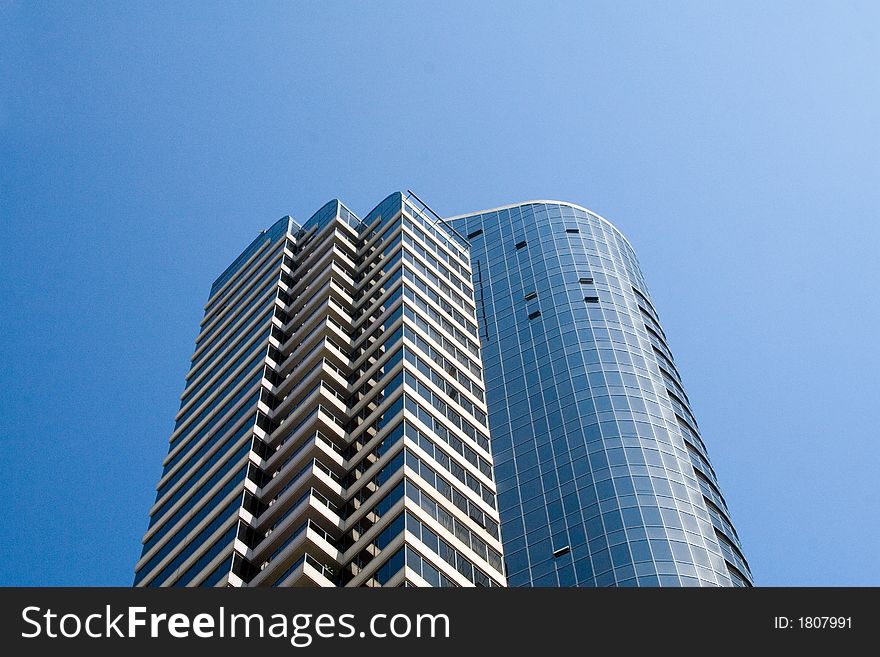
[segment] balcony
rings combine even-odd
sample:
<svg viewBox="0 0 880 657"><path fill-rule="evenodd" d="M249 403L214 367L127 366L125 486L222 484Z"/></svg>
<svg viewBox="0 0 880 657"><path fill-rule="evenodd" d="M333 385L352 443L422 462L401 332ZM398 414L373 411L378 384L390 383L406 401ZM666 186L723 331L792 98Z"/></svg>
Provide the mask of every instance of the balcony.
<svg viewBox="0 0 880 657"><path fill-rule="evenodd" d="M292 564L272 585L279 587L335 587L333 580L336 575L335 570L326 566L306 552L302 557Z"/></svg>

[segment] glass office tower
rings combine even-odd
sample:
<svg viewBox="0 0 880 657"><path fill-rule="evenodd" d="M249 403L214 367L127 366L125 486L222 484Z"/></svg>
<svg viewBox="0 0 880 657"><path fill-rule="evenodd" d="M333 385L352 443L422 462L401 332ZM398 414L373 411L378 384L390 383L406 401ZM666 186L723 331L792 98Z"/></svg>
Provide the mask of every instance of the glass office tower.
<svg viewBox="0 0 880 657"><path fill-rule="evenodd" d="M136 586L504 586L503 562L468 243L413 197L395 192L361 221L338 201L331 201L301 226L287 216L259 235L212 285L135 575Z"/></svg>
<svg viewBox="0 0 880 657"><path fill-rule="evenodd" d="M302 225L287 216L259 235L212 285L135 575L136 586L614 586L751 585L751 576L666 339L631 246L609 222L579 206L551 201L529 202L445 220L435 216L415 195L394 193L361 220L335 199Z"/></svg>
<svg viewBox="0 0 880 657"><path fill-rule="evenodd" d="M447 220L469 240L474 279L508 580L510 586L615 586L751 586L750 572L658 317L631 245L612 224L581 207L553 201L534 201Z"/></svg>

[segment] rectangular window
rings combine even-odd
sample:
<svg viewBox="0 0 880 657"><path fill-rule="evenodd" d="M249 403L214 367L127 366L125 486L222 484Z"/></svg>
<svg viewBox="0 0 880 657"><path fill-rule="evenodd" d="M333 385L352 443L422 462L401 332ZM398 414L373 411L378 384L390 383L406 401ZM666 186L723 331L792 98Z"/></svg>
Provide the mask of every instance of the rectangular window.
<svg viewBox="0 0 880 657"><path fill-rule="evenodd" d="M519 250L523 248L527 245L527 242L525 241L521 241L517 243L516 243L515 247L518 251Z"/></svg>
<svg viewBox="0 0 880 657"><path fill-rule="evenodd" d="M588 303L598 303L599 301L599 297L597 296L586 296L585 298L584 296L584 301Z"/></svg>
<svg viewBox="0 0 880 657"><path fill-rule="evenodd" d="M540 316L542 312L538 311L534 311L528 315L528 319L531 320L536 318Z"/></svg>
<svg viewBox="0 0 880 657"><path fill-rule="evenodd" d="M567 230L566 228L566 233L572 234L579 233L579 229L577 228L568 228Z"/></svg>
<svg viewBox="0 0 880 657"><path fill-rule="evenodd" d="M582 284L593 284L593 281L594 282L592 277L580 277L579 281L581 285Z"/></svg>
<svg viewBox="0 0 880 657"><path fill-rule="evenodd" d="M571 551L571 547L567 545L558 549L553 552L553 557L556 558L563 556Z"/></svg>
<svg viewBox="0 0 880 657"><path fill-rule="evenodd" d="M475 238L479 236L483 233L483 229L479 229L475 231L468 234L467 237L468 240Z"/></svg>
<svg viewBox="0 0 880 657"><path fill-rule="evenodd" d="M525 295L524 299L528 301L532 300L537 298L537 294L535 291L531 291Z"/></svg>

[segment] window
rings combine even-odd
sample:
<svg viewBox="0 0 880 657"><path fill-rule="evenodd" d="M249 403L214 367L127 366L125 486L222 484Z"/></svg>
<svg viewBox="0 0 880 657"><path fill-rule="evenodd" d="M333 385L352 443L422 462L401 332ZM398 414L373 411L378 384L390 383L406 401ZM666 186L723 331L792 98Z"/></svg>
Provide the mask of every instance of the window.
<svg viewBox="0 0 880 657"><path fill-rule="evenodd" d="M467 237L468 240L475 238L481 235L482 235L483 231L482 229L479 229L475 231L468 234Z"/></svg>
<svg viewBox="0 0 880 657"><path fill-rule="evenodd" d="M584 301L588 303L598 303L599 301L599 297L597 296L586 296L585 298L584 296Z"/></svg>
<svg viewBox="0 0 880 657"><path fill-rule="evenodd" d="M524 300L529 301L537 298L537 294L535 291L531 291L525 295Z"/></svg>
<svg viewBox="0 0 880 657"><path fill-rule="evenodd" d="M553 557L556 558L563 556L571 551L570 545L565 546L558 549L553 552Z"/></svg>
<svg viewBox="0 0 880 657"><path fill-rule="evenodd" d="M542 312L538 311L534 311L528 315L528 319L531 320L536 318L540 316Z"/></svg>
<svg viewBox="0 0 880 657"><path fill-rule="evenodd" d="M566 228L566 233L573 234L579 233L579 229L577 228L568 228L567 230Z"/></svg>
<svg viewBox="0 0 880 657"><path fill-rule="evenodd" d="M515 247L518 251L519 250L523 248L527 245L527 242L525 241L521 241L517 243L516 243Z"/></svg>
<svg viewBox="0 0 880 657"><path fill-rule="evenodd" d="M581 285L582 284L593 284L593 281L594 282L592 277L580 277L579 281Z"/></svg>

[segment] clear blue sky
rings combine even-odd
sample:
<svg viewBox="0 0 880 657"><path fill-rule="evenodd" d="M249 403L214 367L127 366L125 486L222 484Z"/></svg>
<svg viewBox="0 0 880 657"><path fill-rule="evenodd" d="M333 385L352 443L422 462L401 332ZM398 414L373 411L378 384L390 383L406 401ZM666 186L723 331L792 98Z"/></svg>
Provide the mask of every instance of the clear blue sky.
<svg viewBox="0 0 880 657"><path fill-rule="evenodd" d="M412 188L441 214L451 215L531 198L560 198L584 205L612 220L635 244L758 585L880 585L879 434L873 415L880 409L880 353L877 348L880 229L880 4L869 2L643 2L501 3L156 3L0 2L0 493L0 584L130 584L203 305L212 280L260 230L288 212L301 220L335 196L363 215L392 190Z"/></svg>

